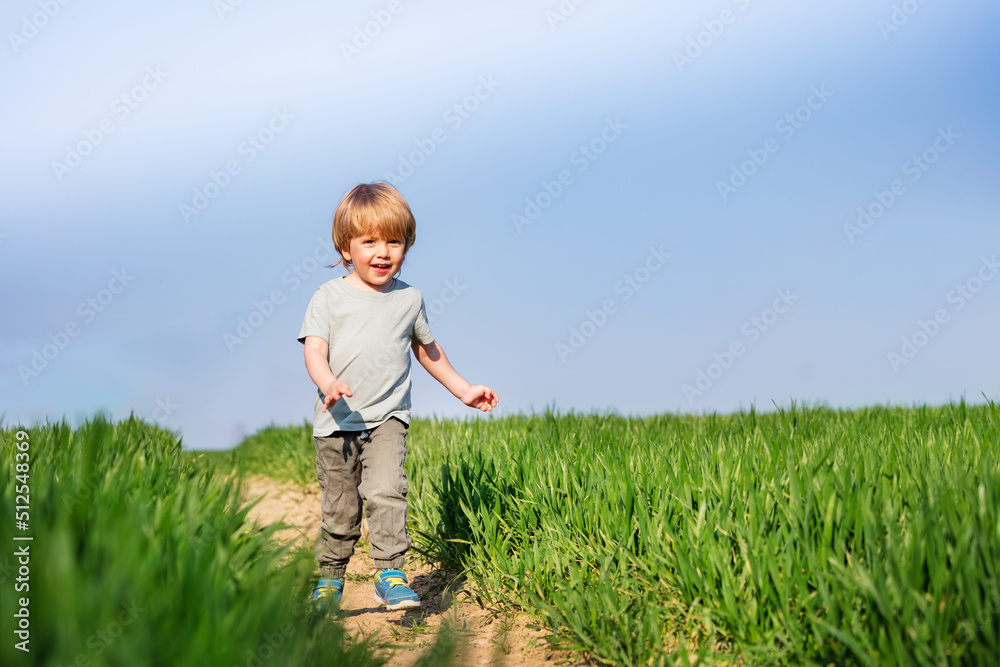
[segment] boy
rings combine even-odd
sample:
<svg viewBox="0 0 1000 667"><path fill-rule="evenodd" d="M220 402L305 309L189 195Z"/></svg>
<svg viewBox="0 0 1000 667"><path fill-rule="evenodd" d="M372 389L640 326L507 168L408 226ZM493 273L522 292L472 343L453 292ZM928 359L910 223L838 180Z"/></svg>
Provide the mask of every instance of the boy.
<svg viewBox="0 0 1000 667"><path fill-rule="evenodd" d="M316 448L317 474L322 492L322 523L316 551L321 577L311 598L322 608L331 600L338 605L343 594L345 569L360 536L362 500L366 501L372 556L376 566L375 599L391 610L421 606L402 569L410 541L406 528L407 482L404 472L405 442L410 413L410 349L424 368L465 404L489 413L499 403L497 394L484 385L471 385L454 370L430 331L420 291L395 278L415 237L415 220L406 201L396 189L385 183L355 185L343 198L334 215L332 237L349 275L323 283L310 301L298 339L303 343L306 369L318 389L313 432Z"/></svg>

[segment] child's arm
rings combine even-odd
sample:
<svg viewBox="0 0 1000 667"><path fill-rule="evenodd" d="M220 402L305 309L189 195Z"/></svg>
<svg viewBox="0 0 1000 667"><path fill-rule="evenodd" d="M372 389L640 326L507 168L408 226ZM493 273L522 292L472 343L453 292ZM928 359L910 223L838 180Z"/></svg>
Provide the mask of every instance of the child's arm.
<svg viewBox="0 0 1000 667"><path fill-rule="evenodd" d="M311 378L324 395L324 409L328 409L342 396L352 397L352 393L349 386L335 377L330 369L328 359L329 347L327 341L317 336L306 336L304 343L305 365Z"/></svg>
<svg viewBox="0 0 1000 667"><path fill-rule="evenodd" d="M459 375L451 365L440 345L435 341L425 344L414 341L412 347L415 357L428 372L433 377L466 405L488 412L492 410L498 403L498 395L491 389L483 385L472 385Z"/></svg>

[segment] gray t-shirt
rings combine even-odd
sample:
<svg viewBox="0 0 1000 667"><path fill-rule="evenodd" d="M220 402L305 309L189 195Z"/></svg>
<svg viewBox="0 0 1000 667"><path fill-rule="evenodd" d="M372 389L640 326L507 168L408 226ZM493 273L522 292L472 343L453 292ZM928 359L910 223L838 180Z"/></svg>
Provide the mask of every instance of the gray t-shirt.
<svg viewBox="0 0 1000 667"><path fill-rule="evenodd" d="M341 398L328 410L323 410L323 394L320 389L315 403L314 436L325 437L336 431L362 431L371 429L394 416L409 424L411 375L411 342L430 343L435 339L429 328L421 292L396 278L386 292L367 291L351 286L341 277L320 286L309 303L298 339L303 345L307 336L318 336L329 344L329 366L335 377L348 384L354 396Z"/></svg>

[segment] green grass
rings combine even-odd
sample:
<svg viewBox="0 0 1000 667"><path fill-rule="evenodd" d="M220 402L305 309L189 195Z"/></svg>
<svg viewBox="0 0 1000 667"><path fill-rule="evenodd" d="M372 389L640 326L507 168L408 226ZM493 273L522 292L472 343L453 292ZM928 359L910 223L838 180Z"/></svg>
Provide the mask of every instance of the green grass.
<svg viewBox="0 0 1000 667"><path fill-rule="evenodd" d="M410 461L418 489L417 516L423 551L451 567L465 567L490 605L517 605L551 629L566 646L586 651L610 664L634 665L669 662L668 655L689 641L714 655L735 655L747 664L874 665L990 664L1000 653L1000 413L996 404L973 408L962 404L938 408L875 408L853 411L795 407L775 413L629 419L613 416L551 414L464 423L420 422L412 429Z"/></svg>
<svg viewBox="0 0 1000 667"><path fill-rule="evenodd" d="M14 592L17 563L10 569L3 557L0 662L5 665L202 665L206 666L264 664L311 665L328 664L377 665L370 644L348 640L340 625L308 610L305 603L313 567L309 552L274 548L270 538L273 528L254 530L237 504L238 481L224 479L211 464L184 454L173 434L133 419L114 424L99 417L73 431L64 423L0 431L5 464L0 483L2 538L7 558L18 545L30 544L30 576L25 590ZM14 615L19 597L29 599L30 653L15 649ZM30 487L30 531L21 531L15 524L15 508L25 480ZM15 468L17 453L29 454L29 470ZM13 542L13 535L32 535L32 542Z"/></svg>
<svg viewBox="0 0 1000 667"><path fill-rule="evenodd" d="M996 404L973 407L961 403L937 408L875 407L851 411L794 406L774 413L633 418L610 415L544 414L462 422L415 419L408 440L411 526L419 552L474 579L483 604L533 616L566 648L581 650L611 665L665 664L694 646L707 659L736 658L745 664L864 665L989 664L1000 652L1000 409ZM311 480L313 444L307 427L294 427L278 437L248 441L236 458L260 469L281 467L288 479Z"/></svg>
<svg viewBox="0 0 1000 667"><path fill-rule="evenodd" d="M234 454L234 450L211 450L209 451L185 451L184 455L186 459L197 464L207 464L213 466L221 472L226 471L231 471L235 468Z"/></svg>
<svg viewBox="0 0 1000 667"><path fill-rule="evenodd" d="M464 421L414 420L407 441L411 534L419 552L474 580L481 602L506 614L527 613L551 632L556 643L612 665L672 665L688 649L708 663L728 660L747 665L992 665L1000 647L1000 406L958 404L934 408L872 408L850 411L794 406L774 413L633 418L610 415L547 414ZM183 455L171 434L133 420L114 425L97 420L74 432L62 425L30 429L33 543L32 570L32 654L27 664L69 665L82 653L94 664L247 664L273 632L294 628L276 664L371 664L373 646L347 640L337 624L304 612L300 604L312 567L307 548L290 554L270 543L271 528L255 533L234 503L240 474L264 474L302 484L315 484L314 449L309 425L263 429L230 453ZM142 610L112 643L93 640L133 601ZM443 633L425 659L441 664L461 659L453 633ZM3 479L3 537L13 534L14 473L10 465ZM13 598L4 591L2 631L10 638ZM2 431L6 461L14 461L16 430ZM8 641L0 646L0 661L25 660Z"/></svg>
<svg viewBox="0 0 1000 667"><path fill-rule="evenodd" d="M281 481L291 482L304 486L316 483L316 457L311 424L305 423L300 425L281 427L271 425L246 438L231 453L231 465L242 474L265 475Z"/></svg>

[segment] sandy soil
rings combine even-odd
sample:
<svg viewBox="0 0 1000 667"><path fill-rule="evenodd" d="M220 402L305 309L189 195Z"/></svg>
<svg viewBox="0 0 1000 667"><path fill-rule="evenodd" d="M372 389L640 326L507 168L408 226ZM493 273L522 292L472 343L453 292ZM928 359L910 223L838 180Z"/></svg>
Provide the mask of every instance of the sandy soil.
<svg viewBox="0 0 1000 667"><path fill-rule="evenodd" d="M411 554L406 570L411 585L423 602L422 608L389 612L375 602L372 578L374 567L368 553L367 536L363 535L362 540L349 566L341 608L341 617L349 630L361 636L377 635L379 641L390 643L388 667L410 667L431 644L444 624L457 629L458 653L457 665L488 665L492 667L528 667L562 665L589 665L578 654L553 651L545 639L545 632L529 628L530 620L523 616L511 617L495 610L483 609L471 598L468 584L455 587L453 573L447 573ZM267 477L257 476L246 481L243 500L261 499L249 515L263 526L281 522L291 527L278 532L278 539L312 544L320 525L319 484L304 489L295 484L280 484Z"/></svg>

